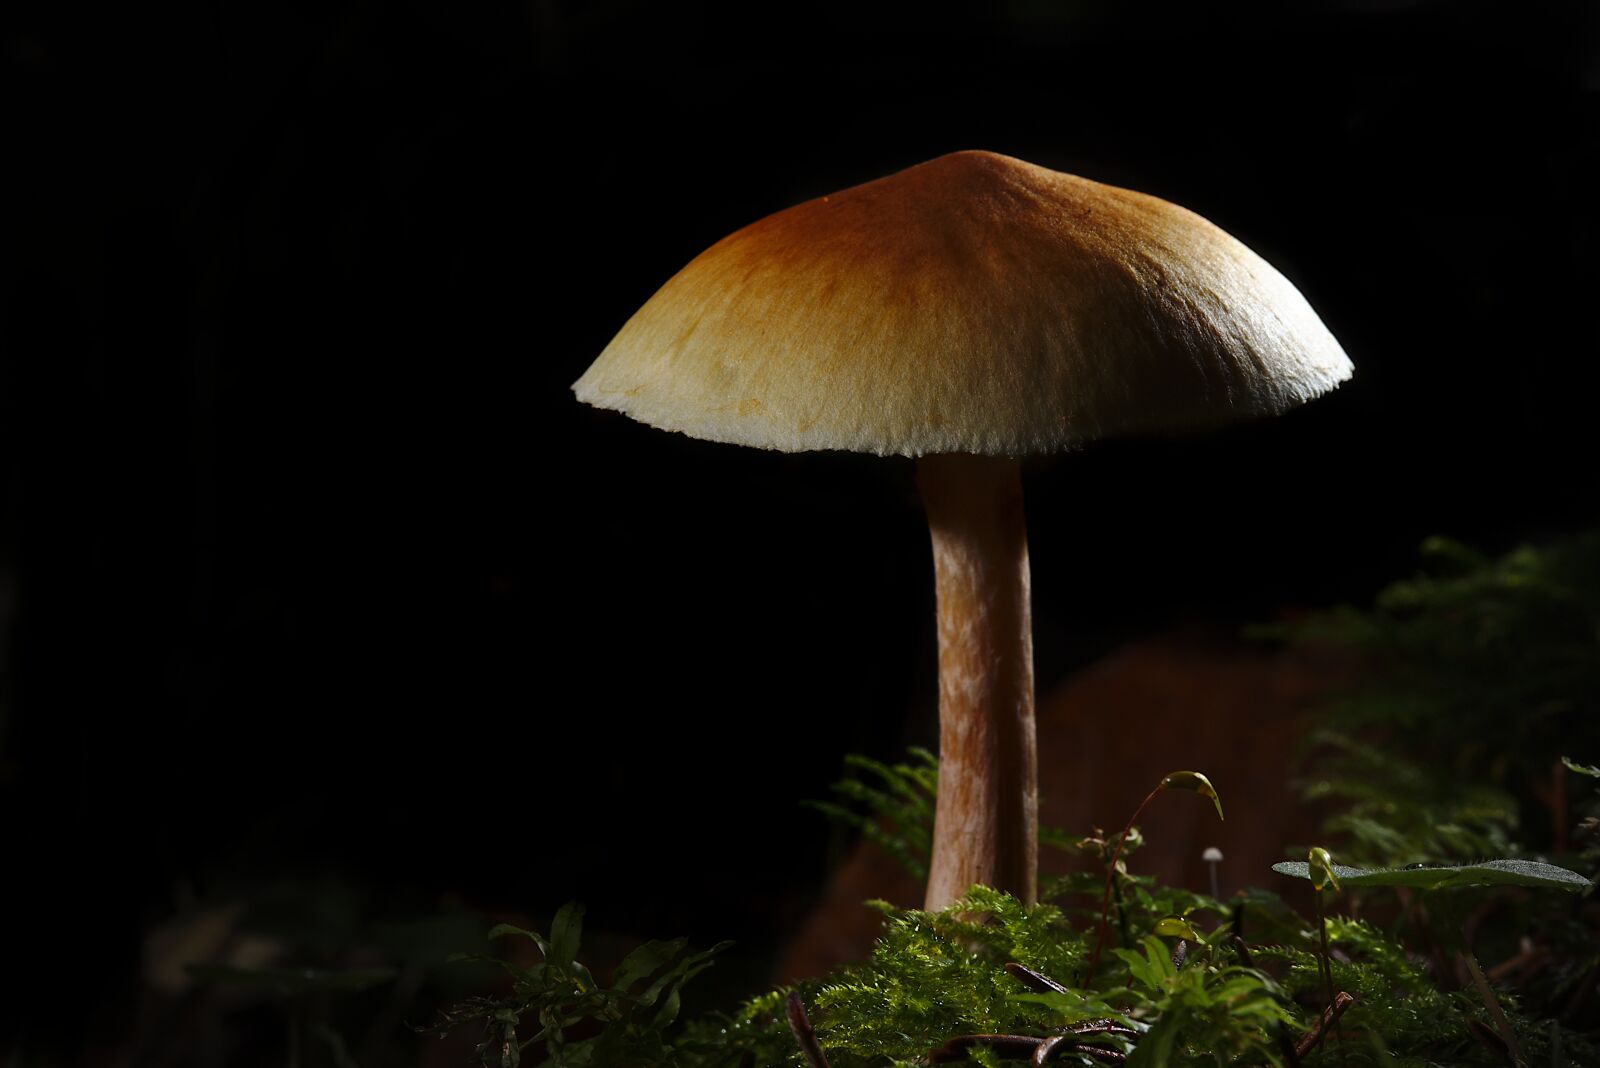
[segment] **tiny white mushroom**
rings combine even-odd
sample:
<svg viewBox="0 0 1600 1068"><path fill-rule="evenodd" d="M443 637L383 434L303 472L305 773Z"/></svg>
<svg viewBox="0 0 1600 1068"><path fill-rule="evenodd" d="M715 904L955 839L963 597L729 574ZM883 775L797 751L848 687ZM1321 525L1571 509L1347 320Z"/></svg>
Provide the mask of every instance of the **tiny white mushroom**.
<svg viewBox="0 0 1600 1068"><path fill-rule="evenodd" d="M1218 867L1224 858L1221 850L1217 847L1212 846L1205 849L1201 857L1209 866L1211 895L1215 899L1220 899L1218 871Z"/></svg>

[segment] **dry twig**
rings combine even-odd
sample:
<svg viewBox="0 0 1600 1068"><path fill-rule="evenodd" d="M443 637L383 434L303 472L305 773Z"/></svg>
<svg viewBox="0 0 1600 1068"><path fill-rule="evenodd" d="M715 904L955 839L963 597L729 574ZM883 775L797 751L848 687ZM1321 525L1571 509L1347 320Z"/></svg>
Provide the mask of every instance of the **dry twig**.
<svg viewBox="0 0 1600 1068"><path fill-rule="evenodd" d="M1337 1024L1339 1019L1356 999L1348 993L1342 991L1337 994L1316 1023L1303 1037L1295 1049L1296 1056L1302 1059L1309 1055L1324 1039L1328 1031Z"/></svg>
<svg viewBox="0 0 1600 1068"><path fill-rule="evenodd" d="M831 1068L806 1014L799 992L792 992L786 1002L786 1013L789 1025L809 1065L813 1068Z"/></svg>

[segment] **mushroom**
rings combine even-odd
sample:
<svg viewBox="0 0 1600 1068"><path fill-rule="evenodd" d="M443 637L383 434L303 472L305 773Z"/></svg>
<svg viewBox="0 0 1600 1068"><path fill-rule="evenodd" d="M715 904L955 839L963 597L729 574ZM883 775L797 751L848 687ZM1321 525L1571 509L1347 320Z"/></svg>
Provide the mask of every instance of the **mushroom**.
<svg viewBox="0 0 1600 1068"><path fill-rule="evenodd" d="M784 451L843 450L914 457L932 540L937 588L941 767L926 908L943 908L978 882L1034 901L1037 876L1037 783L1028 555L1018 457L1066 450L1105 436L1177 432L1280 412L1333 388L1352 373L1346 354L1293 285L1245 246L1204 219L1165 201L988 152L964 151L777 212L720 240L674 275L627 323L573 387L578 400L694 437Z"/></svg>
<svg viewBox="0 0 1600 1068"><path fill-rule="evenodd" d="M1211 846L1203 851L1202 860L1208 865L1211 895L1213 899L1220 900L1218 868L1225 857L1219 847Z"/></svg>

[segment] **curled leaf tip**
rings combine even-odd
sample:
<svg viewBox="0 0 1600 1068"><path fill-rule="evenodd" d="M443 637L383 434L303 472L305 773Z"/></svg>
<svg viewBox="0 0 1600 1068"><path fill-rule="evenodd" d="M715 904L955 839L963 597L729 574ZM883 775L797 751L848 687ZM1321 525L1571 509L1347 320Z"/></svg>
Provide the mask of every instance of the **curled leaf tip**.
<svg viewBox="0 0 1600 1068"><path fill-rule="evenodd" d="M1319 891L1330 884L1336 892L1340 887L1330 853L1323 847L1313 847L1308 854L1308 874L1315 888Z"/></svg>
<svg viewBox="0 0 1600 1068"><path fill-rule="evenodd" d="M1182 789L1192 791L1212 800L1220 821L1225 819L1219 795L1207 776L1199 772L1184 770L1171 773L1164 777L1160 784L1163 789Z"/></svg>
<svg viewBox="0 0 1600 1068"><path fill-rule="evenodd" d="M1179 917L1168 917L1159 921L1154 928L1154 933L1159 936L1168 937L1176 937L1197 943L1203 941L1189 922Z"/></svg>

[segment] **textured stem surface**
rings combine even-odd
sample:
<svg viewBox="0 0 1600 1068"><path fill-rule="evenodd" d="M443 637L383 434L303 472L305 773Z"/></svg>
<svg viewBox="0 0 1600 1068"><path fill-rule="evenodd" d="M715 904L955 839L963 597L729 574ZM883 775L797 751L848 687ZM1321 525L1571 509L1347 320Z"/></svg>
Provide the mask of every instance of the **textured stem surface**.
<svg viewBox="0 0 1600 1068"><path fill-rule="evenodd" d="M929 521L936 575L940 682L940 776L926 909L940 909L958 898L975 882L995 887L1030 903L1037 898L1037 781L1029 570L1022 491L1016 460L962 455L935 455L918 461L918 483Z"/></svg>

